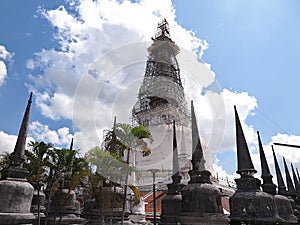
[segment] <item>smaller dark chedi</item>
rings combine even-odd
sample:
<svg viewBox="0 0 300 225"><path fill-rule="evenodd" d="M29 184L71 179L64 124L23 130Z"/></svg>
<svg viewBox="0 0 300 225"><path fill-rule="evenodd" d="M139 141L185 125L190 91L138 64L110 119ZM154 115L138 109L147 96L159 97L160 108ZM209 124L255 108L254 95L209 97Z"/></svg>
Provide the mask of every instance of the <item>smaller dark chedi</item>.
<svg viewBox="0 0 300 225"><path fill-rule="evenodd" d="M291 206L285 197L276 195L275 186L272 181L272 176L270 173L262 147L262 145L259 134L258 135L262 172L263 185L260 180L252 176L257 172L254 168L246 141L239 118L236 108L234 106L236 126L236 138L237 152L238 168L237 172L241 177L235 180L237 185L237 189L233 196L230 199L230 224L234 225L245 224L293 224L297 223L297 219L291 210ZM279 207L284 207L285 210L280 212L278 211ZM260 188L262 186L263 192Z"/></svg>

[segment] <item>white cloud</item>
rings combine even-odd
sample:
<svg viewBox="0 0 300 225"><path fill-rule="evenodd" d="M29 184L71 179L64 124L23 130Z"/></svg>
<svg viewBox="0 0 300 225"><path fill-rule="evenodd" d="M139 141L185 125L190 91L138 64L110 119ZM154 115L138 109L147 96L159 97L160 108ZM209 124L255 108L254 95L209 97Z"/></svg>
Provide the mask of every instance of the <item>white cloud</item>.
<svg viewBox="0 0 300 225"><path fill-rule="evenodd" d="M11 60L11 59L13 55L13 54L8 52L5 47L0 45L0 87L3 84L7 76L7 67L5 63L5 61L7 61Z"/></svg>
<svg viewBox="0 0 300 225"><path fill-rule="evenodd" d="M226 89L221 90L220 93L211 92L210 90L206 95L201 95L201 88L189 84L186 92L188 97L194 100L194 104L200 132L204 137L207 140L210 151L214 153L217 153L221 151L231 150L236 151L235 131L235 127L234 110L233 112L234 105L236 105L239 116L247 142L249 146L257 144L256 132L252 126L246 123L246 119L253 113L257 106L257 101L254 97L245 92L232 92Z"/></svg>
<svg viewBox="0 0 300 225"><path fill-rule="evenodd" d="M70 97L63 93L54 93L52 98L48 93L44 92L42 93L38 93L35 95L36 99L37 107L40 108L43 115L52 119L55 120L59 119L60 117L68 119L72 119L73 99L70 99Z"/></svg>
<svg viewBox="0 0 300 225"><path fill-rule="evenodd" d="M252 126L247 124L246 121L247 117L253 113L257 106L257 101L254 96L249 96L248 92L242 92L240 93L236 92L232 92L226 89L222 90L222 96L224 100L225 108L225 115L226 121L222 146L222 149L226 150L227 149L236 149L235 136L235 126L234 113L233 109L235 104L236 106L243 130L245 134L246 140L249 146L254 143L257 144L256 132Z"/></svg>
<svg viewBox="0 0 300 225"><path fill-rule="evenodd" d="M75 131L74 135L78 148L85 151L101 143L104 128L111 127L115 114L120 122L129 122L130 112L136 100L137 93L144 74L147 53L146 49L155 33L157 23L166 17L170 26L171 37L181 48L181 53L177 56L181 68L187 99L193 99L197 115L200 130L207 142L211 151L215 153L226 150L236 150L233 105L236 105L247 141L252 151L257 144L257 138L253 127L247 124L246 120L255 110L257 106L256 98L245 92L240 93L218 88L215 81L215 75L208 64L197 62L197 58L201 57L204 51L208 46L207 42L196 37L193 32L185 29L176 22L176 13L173 8L171 0L144 0L133 3L126 1L121 2L104 0L95 1L94 0L79 1L72 6L76 13L72 13L65 7L61 6L57 9L49 10L43 9L39 11L55 28L54 37L60 45L60 49L42 50L36 53L35 58L28 60L27 67L32 70L30 87L35 93L36 104L44 116L55 120L66 119L73 120ZM66 128L56 131L38 122L33 122L31 126L33 137L43 141L50 142L57 145L69 145L71 136ZM37 67L42 74L34 74ZM257 156L253 156L256 164ZM217 170L224 171L219 166ZM292 154L286 158L291 159Z"/></svg>
<svg viewBox="0 0 300 225"><path fill-rule="evenodd" d="M4 62L0 60L0 86L3 84L7 75L7 71L6 66Z"/></svg>
<svg viewBox="0 0 300 225"><path fill-rule="evenodd" d="M64 147L66 148L70 146L71 140L73 136L69 131L69 128L65 127L60 128L57 130L51 130L48 125L45 125L37 121L33 121L29 126L29 134L37 141L42 141L46 143L50 143L54 144L55 147Z"/></svg>
<svg viewBox="0 0 300 225"><path fill-rule="evenodd" d="M289 171L292 178L291 162L296 170L297 167L300 172L300 156L299 151L297 148L274 145L272 143L280 143L287 144L300 145L300 136L291 135L278 133L278 134L270 138L273 140L268 144L263 143L263 147L264 151L269 167L270 171L273 176L273 182L277 185L277 180L272 149L271 145L273 145L278 162L285 182L286 178L285 171L283 161L283 156L286 159ZM261 179L261 166L260 157L259 153L252 153L251 156L254 166L254 168L258 171L256 175L257 178ZM258 150L258 142L256 148Z"/></svg>
<svg viewBox="0 0 300 225"><path fill-rule="evenodd" d="M14 149L16 143L17 137L16 135L10 135L2 131L0 131L0 153L5 152L12 152Z"/></svg>
<svg viewBox="0 0 300 225"><path fill-rule="evenodd" d="M296 168L300 169L300 158L299 149L297 148L274 145L274 149L277 155L278 159L278 160L282 161L282 157L285 157L287 161L288 162L293 163ZM295 145L300 145L300 136L285 134L278 133L278 134L272 137L271 136L272 142L269 144L275 143L279 143Z"/></svg>
<svg viewBox="0 0 300 225"><path fill-rule="evenodd" d="M7 51L5 47L0 45L0 58L5 60L12 59L10 58L14 55L13 54Z"/></svg>
<svg viewBox="0 0 300 225"><path fill-rule="evenodd" d="M121 2L104 0L95 1L87 0L85 1L71 2L73 10L78 13L72 13L67 7L61 6L54 10L39 9L40 14L48 20L55 29L54 37L60 45L60 49L41 50L35 54L35 58L27 60L27 67L34 71L29 76L32 82L28 85L35 93L36 104L44 116L55 120L64 119L73 119L77 134L81 130L94 130L94 137L99 136L98 132L105 127L111 126L113 116L117 115L120 121L129 122L130 111L136 100L139 85L143 76L147 53L146 49L151 43L151 39L155 34L157 23L161 22L163 18L167 18L170 26L172 39L183 48L183 52L193 52L200 57L208 46L206 42L196 37L194 33L183 28L175 20L175 11L170 0L144 0L133 3L126 1ZM40 70L42 74L34 74L36 68ZM206 82L213 82L213 77ZM90 82L84 83L86 79Z"/></svg>
<svg viewBox="0 0 300 225"><path fill-rule="evenodd" d="M0 131L0 154L4 152L9 152L9 153L13 152L17 139L17 135L13 135L5 133L4 131ZM26 142L26 147L28 143L34 140L32 137L27 137Z"/></svg>
<svg viewBox="0 0 300 225"><path fill-rule="evenodd" d="M70 146L71 140L73 136L74 135L70 134L69 128L65 127L60 128L56 130L51 130L48 125L45 125L37 121L35 121L29 124L28 132L28 135L26 141L26 145L32 141L42 141L48 143L52 143L56 147L68 148ZM13 135L5 133L4 131L0 131L0 154L3 152L13 152L17 139L17 135ZM76 141L77 140L74 141L75 147L74 145L75 149L78 147Z"/></svg>

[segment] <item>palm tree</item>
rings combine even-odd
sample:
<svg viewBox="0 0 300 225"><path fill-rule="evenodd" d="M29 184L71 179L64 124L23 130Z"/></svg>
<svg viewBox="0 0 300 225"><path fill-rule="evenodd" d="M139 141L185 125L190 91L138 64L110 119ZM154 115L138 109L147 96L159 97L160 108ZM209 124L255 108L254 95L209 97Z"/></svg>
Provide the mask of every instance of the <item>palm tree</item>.
<svg viewBox="0 0 300 225"><path fill-rule="evenodd" d="M35 142L31 141L28 145L30 149L31 150L25 150L26 161L24 165L24 166L29 172L27 178L29 182L33 183L46 182L45 178L47 177L47 173L52 164L51 165L49 153L49 150L54 147L50 144L47 144L43 142Z"/></svg>
<svg viewBox="0 0 300 225"><path fill-rule="evenodd" d="M150 149L144 139L149 139L147 140L152 141L152 137L150 131L143 126L139 126L133 127L131 125L122 123L116 123L115 121L113 128L106 131L102 145L103 150L99 148L95 148L89 151L86 157L90 163L97 166L97 172L108 179L110 183L114 188L121 179L125 177L124 196L122 206L123 210L122 215L122 224L124 220L127 190L127 187L131 188L135 195L135 200L137 204L139 200L139 192L137 188L132 185L127 184L129 174L135 172L135 168L129 165L129 161L131 152L135 150L139 150L144 154L142 155L147 155L151 153ZM127 152L126 159L124 157Z"/></svg>
<svg viewBox="0 0 300 225"><path fill-rule="evenodd" d="M104 225L104 208L110 208L110 221L112 225L113 213L113 208L120 206L116 200L116 186L118 186L117 182L124 175L124 171L128 169L123 162L118 159L120 158L115 152L111 153L107 151L103 151L100 147L95 147L88 152L85 157L89 161L91 165L96 167L96 172L90 177L91 185L89 194L95 197L95 207L100 209L101 213L101 220ZM104 185L113 188L113 193L110 191L104 194ZM103 206L104 202L106 202L106 207Z"/></svg>
<svg viewBox="0 0 300 225"><path fill-rule="evenodd" d="M91 172L87 162L86 162L85 158L79 156L78 151L71 149L60 149L53 148L49 152L51 159L51 166L49 172L49 181L48 185L50 185L50 193L49 198L53 197L52 201L54 209L54 220L56 216L57 208L59 211L59 224L61 223L63 211L65 210L65 205L72 191L81 184L85 177L87 177Z"/></svg>
<svg viewBox="0 0 300 225"><path fill-rule="evenodd" d="M141 125L133 127L131 125L127 124L116 124L118 125L114 127L114 131L116 135L118 141L122 143L126 147L125 151L127 152L126 160L125 162L128 166L129 162L130 156L131 151L138 150L142 152L144 156L150 154L151 152L150 148L148 147L147 143L144 139L152 140L151 132L145 127ZM122 213L122 217L121 224L123 225L125 213L125 209L127 196L128 178L129 174L127 171L125 177L124 195Z"/></svg>
<svg viewBox="0 0 300 225"><path fill-rule="evenodd" d="M42 142L31 142L29 145L30 149L25 151L26 157L27 159L23 166L27 168L29 172L27 179L34 184L41 182L41 181L47 183L46 191L46 195L48 203L46 214L47 214L50 207L50 200L52 195L58 190L67 189L69 190L67 194L59 200L62 206L63 205L68 195L76 186L78 186L85 176L87 176L90 172L88 165L85 158L79 156L78 151L71 149L60 149L53 147L53 145Z"/></svg>

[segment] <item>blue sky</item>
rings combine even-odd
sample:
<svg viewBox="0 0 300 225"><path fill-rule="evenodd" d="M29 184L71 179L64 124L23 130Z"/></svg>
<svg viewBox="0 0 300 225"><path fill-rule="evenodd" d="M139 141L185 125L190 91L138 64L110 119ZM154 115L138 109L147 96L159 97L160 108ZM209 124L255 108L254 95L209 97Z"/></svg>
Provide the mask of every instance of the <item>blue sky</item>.
<svg viewBox="0 0 300 225"><path fill-rule="evenodd" d="M203 60L211 64L213 69L216 73L221 86L238 91L246 91L257 99L259 106L256 113L259 118L253 117L252 124L261 124L255 129L262 129L270 135L284 131L293 134L299 134L299 108L294 98L299 95L299 71L298 60L300 56L300 30L296 28L300 26L299 1L293 1L198 1L194 0L187 4L182 1L174 1L178 22L188 29L192 29L200 38L205 39L209 42L209 48L203 56ZM270 124L268 120L271 120L278 125ZM267 140L268 136L263 138Z"/></svg>
<svg viewBox="0 0 300 225"><path fill-rule="evenodd" d="M87 112L74 112L74 102L81 87L85 94L93 90L93 85L85 90L81 75L92 67L91 65L112 49L120 50L120 46L139 41L150 41L154 35L156 24L166 17L170 24L172 37L178 45L191 52L204 51L201 60L210 65L211 72L215 73L221 92L220 96L224 99L226 128L223 132L224 141L221 145L216 163L219 169L233 175L235 168L234 135L232 105L236 104L240 112L254 160L258 167L255 131L259 130L266 149L267 158L272 162L270 144L274 141L296 144L300 144L299 119L300 109L297 100L300 95L299 83L300 33L299 2L295 0L286 1L282 0L267 1L255 0L232 0L228 1L218 0L161 1L151 0L132 3L125 1L113 2L102 0L96 1L28 1L2 0L0 10L0 62L6 66L0 73L5 75L0 87L1 120L0 127L1 151L12 151L15 139L30 90L35 92L35 101L32 108L29 136L36 140L45 140L60 146L67 146L73 134L78 147L94 145L97 141L87 144L91 140L86 140L87 134L81 133L88 122L82 120ZM117 72L116 77L124 77L129 71L134 80L118 82L114 79L106 79L105 87L109 90L116 88L117 92L112 98L121 103L120 95L136 96L139 84L133 81L142 79L144 63ZM112 123L112 115L117 110L131 109L131 101L124 101L124 105L112 106L105 104L109 99L106 92L104 97L96 91L97 101L93 107L100 107L100 112L109 111L108 115L97 114L101 119L96 120L98 134ZM286 156L288 160L300 167L300 150L275 147L280 155ZM210 112L199 112L200 128L206 139L206 124L211 123ZM189 90L191 96L199 92L209 91L213 85L209 85L201 90ZM201 111L202 95L196 103ZM104 80L99 75L99 85ZM122 116L128 119L128 113Z"/></svg>

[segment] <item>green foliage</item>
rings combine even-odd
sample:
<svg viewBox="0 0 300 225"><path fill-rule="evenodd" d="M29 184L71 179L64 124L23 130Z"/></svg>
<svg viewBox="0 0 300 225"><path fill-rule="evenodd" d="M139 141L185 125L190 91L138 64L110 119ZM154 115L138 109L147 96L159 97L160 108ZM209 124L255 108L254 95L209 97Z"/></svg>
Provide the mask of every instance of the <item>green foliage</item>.
<svg viewBox="0 0 300 225"><path fill-rule="evenodd" d="M104 140L102 146L103 150L97 147L90 150L86 155L86 160L96 167L96 172L110 181L113 181L113 185L115 185L114 182L120 183L121 179L127 183L128 175L133 172L137 172L134 167L129 165L129 157L130 151L134 150L138 150L142 152L144 156L148 155L152 152L144 139L146 139L152 142L152 138L151 134L149 130L143 126L139 126L133 127L128 124L119 123L114 125L114 127L110 130L106 131L104 136ZM138 204L140 198L140 194L139 189L132 185L128 185L129 188L131 188L135 196L134 200L135 204ZM127 156L124 162L124 153L127 152ZM125 199L127 187L125 186L124 195Z"/></svg>
<svg viewBox="0 0 300 225"><path fill-rule="evenodd" d="M48 170L52 165L52 164L50 160L49 150L54 147L50 144L47 144L43 142L30 142L29 145L30 150L25 150L26 162L25 161L24 166L29 172L27 179L31 182L36 183L40 181L46 181L46 174Z"/></svg>
<svg viewBox="0 0 300 225"><path fill-rule="evenodd" d="M145 127L141 125L135 127L133 127L131 131L133 135L139 139L141 139L145 138L153 140L152 139L151 132Z"/></svg>
<svg viewBox="0 0 300 225"><path fill-rule="evenodd" d="M126 124L118 123L114 128L115 135L119 142L120 142L124 145L126 150L138 150L142 152L144 156L150 154L151 152L150 148L148 147L147 142L143 139L148 139L151 143L153 140L150 131L145 127L141 125L134 127L128 124Z"/></svg>
<svg viewBox="0 0 300 225"><path fill-rule="evenodd" d="M126 147L117 137L115 133L115 128L114 128L110 130L107 130L104 136L104 139L102 144L102 148L106 151L110 152L115 158L121 160L124 155L124 150L125 152Z"/></svg>
<svg viewBox="0 0 300 225"><path fill-rule="evenodd" d="M127 173L130 174L134 171L134 168L124 163L124 161L118 159L121 157L114 152L110 153L111 152L104 151L98 147L96 147L92 149L85 156L87 161L91 163L91 165L96 167L96 169L97 173L102 175L104 177L111 181L118 182L123 178L124 178Z"/></svg>
<svg viewBox="0 0 300 225"><path fill-rule="evenodd" d="M68 188L72 189L79 185L83 178L90 173L87 162L86 162L85 158L78 156L78 152L76 150L68 149L58 149L53 147L53 145L42 142L29 142L29 150L26 150L25 153L27 159L23 166L30 172L27 178L31 183L36 183L41 181L52 187Z"/></svg>
<svg viewBox="0 0 300 225"><path fill-rule="evenodd" d="M2 176L1 177L1 172L3 169L8 168L9 164L10 166L10 160L11 162L10 156L11 154L7 152L3 152L0 156L0 180Z"/></svg>

